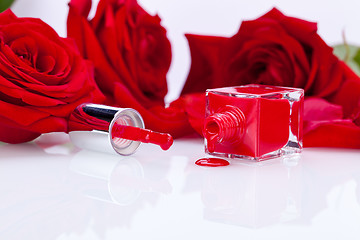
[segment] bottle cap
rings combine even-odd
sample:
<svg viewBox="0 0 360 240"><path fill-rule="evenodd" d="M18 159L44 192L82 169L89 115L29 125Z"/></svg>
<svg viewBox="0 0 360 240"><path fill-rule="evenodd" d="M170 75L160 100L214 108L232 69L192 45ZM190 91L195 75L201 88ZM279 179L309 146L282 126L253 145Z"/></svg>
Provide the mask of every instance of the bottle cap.
<svg viewBox="0 0 360 240"><path fill-rule="evenodd" d="M121 155L130 155L134 153L141 143L150 143L158 145L164 150L168 150L174 141L171 134L155 132L144 128L144 122L141 116L136 110L129 108L119 108L96 104L82 104L73 111L69 123L70 133L70 137L74 144L81 148L105 152L115 152Z"/></svg>
<svg viewBox="0 0 360 240"><path fill-rule="evenodd" d="M103 105L86 103L80 105L75 109L70 118L70 130L69 134L71 140L77 147L89 150L112 153L117 153L121 155L130 155L134 153L139 146L141 142L122 138L114 136L112 136L112 128L117 124L139 128L144 128L144 122L140 114L136 110L129 108L119 108ZM77 129L73 131L71 128Z"/></svg>

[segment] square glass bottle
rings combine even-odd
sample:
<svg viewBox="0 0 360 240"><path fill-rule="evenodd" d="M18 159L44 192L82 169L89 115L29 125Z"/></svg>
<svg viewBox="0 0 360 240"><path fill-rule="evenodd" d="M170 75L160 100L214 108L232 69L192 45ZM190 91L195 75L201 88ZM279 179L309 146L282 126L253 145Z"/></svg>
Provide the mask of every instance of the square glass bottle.
<svg viewBox="0 0 360 240"><path fill-rule="evenodd" d="M301 152L302 148L302 127L303 105L304 93L303 89L286 87L270 86L254 84L249 85L212 89L206 90L206 111L204 127L205 146L205 150L208 154L232 158L242 158L260 161L288 154Z"/></svg>

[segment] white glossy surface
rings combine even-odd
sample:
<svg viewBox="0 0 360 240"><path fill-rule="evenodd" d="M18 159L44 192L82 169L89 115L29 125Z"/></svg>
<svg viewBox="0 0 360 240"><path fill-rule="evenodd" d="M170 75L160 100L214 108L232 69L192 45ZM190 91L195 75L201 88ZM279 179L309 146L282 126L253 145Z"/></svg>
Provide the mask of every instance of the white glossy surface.
<svg viewBox="0 0 360 240"><path fill-rule="evenodd" d="M216 168L200 167L194 164L195 160L204 156L202 139L181 139L176 141L169 151L163 152L159 147L143 143L135 154L129 157L92 152L75 148L69 141L66 134L47 134L31 143L15 145L0 144L0 239L193 239L358 239L360 232L360 150L318 149L306 149L300 157L276 159L258 163L233 160L229 166Z"/></svg>

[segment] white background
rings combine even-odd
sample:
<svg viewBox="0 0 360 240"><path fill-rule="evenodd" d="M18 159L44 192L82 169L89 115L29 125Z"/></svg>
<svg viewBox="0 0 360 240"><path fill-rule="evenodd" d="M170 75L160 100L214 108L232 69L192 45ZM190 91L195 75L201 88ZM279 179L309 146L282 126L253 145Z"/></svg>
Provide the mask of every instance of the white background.
<svg viewBox="0 0 360 240"><path fill-rule="evenodd" d="M319 33L329 45L337 44L342 42L342 33L345 32L346 38L349 43L360 44L360 1L356 0L303 0L299 1L285 0L270 1L268 0L201 0L139 0L139 2L150 14L158 14L162 19L162 24L168 31L168 36L172 44L173 58L172 64L168 76L169 94L166 100L171 100L176 98L183 85L188 73L190 65L190 54L184 33L190 33L229 36L233 35L237 30L242 20L249 20L254 19L269 11L272 7L276 7L287 15L297 17L318 23ZM11 9L19 16L36 17L40 18L51 26L62 36L66 36L66 20L69 0L17 0ZM91 16L93 16L98 0L94 0Z"/></svg>

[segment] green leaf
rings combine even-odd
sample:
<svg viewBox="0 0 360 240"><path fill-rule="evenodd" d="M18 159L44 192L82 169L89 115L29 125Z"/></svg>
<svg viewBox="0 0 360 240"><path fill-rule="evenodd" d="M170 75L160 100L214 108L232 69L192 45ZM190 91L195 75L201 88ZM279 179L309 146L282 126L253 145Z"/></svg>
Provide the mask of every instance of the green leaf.
<svg viewBox="0 0 360 240"><path fill-rule="evenodd" d="M333 47L333 52L338 58L342 60L356 73L360 76L360 47L352 45L349 45L345 43L346 44L337 45Z"/></svg>
<svg viewBox="0 0 360 240"><path fill-rule="evenodd" d="M11 4L15 1L13 0L0 0L0 12L2 12L11 6Z"/></svg>
<svg viewBox="0 0 360 240"><path fill-rule="evenodd" d="M354 60L359 67L360 65L360 49L358 49L358 52L357 50L355 57L354 55Z"/></svg>

